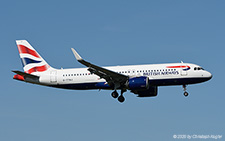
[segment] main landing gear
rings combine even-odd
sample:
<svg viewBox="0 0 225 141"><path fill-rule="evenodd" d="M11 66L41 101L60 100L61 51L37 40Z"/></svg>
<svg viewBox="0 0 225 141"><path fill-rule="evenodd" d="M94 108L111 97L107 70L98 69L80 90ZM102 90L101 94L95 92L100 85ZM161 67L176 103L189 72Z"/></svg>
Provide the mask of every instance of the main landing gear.
<svg viewBox="0 0 225 141"><path fill-rule="evenodd" d="M113 98L117 98L118 96L118 94L116 90L114 91L113 91L111 95L112 95Z"/></svg>
<svg viewBox="0 0 225 141"><path fill-rule="evenodd" d="M118 101L122 103L126 100L125 99L123 95L121 95L118 97Z"/></svg>
<svg viewBox="0 0 225 141"><path fill-rule="evenodd" d="M111 93L113 94L111 94L113 98L118 98L118 101L122 103L126 100L125 99L123 95L124 92L126 92L126 89L121 89L121 93L120 97L116 90Z"/></svg>
<svg viewBox="0 0 225 141"><path fill-rule="evenodd" d="M184 92L184 96L187 97L188 96L188 92L186 90L186 85L183 85Z"/></svg>

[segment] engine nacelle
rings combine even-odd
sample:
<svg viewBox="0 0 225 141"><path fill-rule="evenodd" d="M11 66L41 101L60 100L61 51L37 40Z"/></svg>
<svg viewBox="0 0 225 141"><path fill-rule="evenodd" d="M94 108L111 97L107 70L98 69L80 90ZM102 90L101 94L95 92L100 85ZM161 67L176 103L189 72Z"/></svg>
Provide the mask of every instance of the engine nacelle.
<svg viewBox="0 0 225 141"><path fill-rule="evenodd" d="M149 86L149 88L145 90L131 90L132 93L133 91L133 93L138 95L138 97L152 97L157 96L158 90L157 86Z"/></svg>
<svg viewBox="0 0 225 141"><path fill-rule="evenodd" d="M141 77L137 77L131 78L129 79L127 85L128 89L133 90L144 90L149 88L149 78L145 76L139 76Z"/></svg>

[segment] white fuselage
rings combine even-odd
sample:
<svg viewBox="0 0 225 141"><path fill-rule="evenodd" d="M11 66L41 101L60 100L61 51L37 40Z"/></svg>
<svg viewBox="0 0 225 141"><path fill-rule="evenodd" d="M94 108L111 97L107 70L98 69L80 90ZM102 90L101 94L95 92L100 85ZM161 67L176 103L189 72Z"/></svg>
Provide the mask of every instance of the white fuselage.
<svg viewBox="0 0 225 141"><path fill-rule="evenodd" d="M208 80L213 76L209 72L202 69L198 69L200 66L194 64L186 63L172 63L168 64L162 64L140 65L117 66L106 67L102 67L109 70L129 76L130 78L134 77L143 76L148 76L150 85L154 86L175 85L182 85L193 84L203 82ZM78 68L74 69L51 69L43 74L42 72L39 80L41 84L46 85L62 88L73 89L112 89L109 87L105 87L106 83L105 79L101 79L98 75L92 74L85 68ZM96 86L99 83L103 83L103 85ZM40 75L37 72L36 75ZM188 68L188 70L184 70Z"/></svg>

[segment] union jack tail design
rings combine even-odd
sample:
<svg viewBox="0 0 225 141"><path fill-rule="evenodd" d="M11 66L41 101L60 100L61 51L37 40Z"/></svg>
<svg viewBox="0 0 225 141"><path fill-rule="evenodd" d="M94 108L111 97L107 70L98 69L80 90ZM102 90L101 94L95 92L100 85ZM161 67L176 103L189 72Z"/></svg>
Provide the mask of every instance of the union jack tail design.
<svg viewBox="0 0 225 141"><path fill-rule="evenodd" d="M35 72L42 72L46 71L50 68L51 68L47 63L36 51L26 40L16 40L16 44L17 44L20 56L23 66L24 72L27 73L31 74Z"/></svg>

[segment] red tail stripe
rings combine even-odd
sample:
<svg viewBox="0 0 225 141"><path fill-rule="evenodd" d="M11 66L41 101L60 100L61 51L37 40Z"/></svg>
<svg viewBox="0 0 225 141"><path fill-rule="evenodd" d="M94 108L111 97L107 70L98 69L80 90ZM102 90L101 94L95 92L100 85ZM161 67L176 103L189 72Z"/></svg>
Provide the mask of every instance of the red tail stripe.
<svg viewBox="0 0 225 141"><path fill-rule="evenodd" d="M185 67L191 68L188 66L167 66L167 68L187 68Z"/></svg>
<svg viewBox="0 0 225 141"><path fill-rule="evenodd" d="M15 75L14 75L13 79L15 79L19 80L24 81L24 76L22 76L18 74L17 74Z"/></svg>
<svg viewBox="0 0 225 141"><path fill-rule="evenodd" d="M34 67L32 68L27 71L25 71L25 72L30 74L34 72L41 72L46 71L49 67L49 65L42 65L44 66Z"/></svg>
<svg viewBox="0 0 225 141"><path fill-rule="evenodd" d="M23 45L18 45L19 53L26 53L34 56L38 58L40 58L40 57L36 52L36 51L30 49Z"/></svg>

